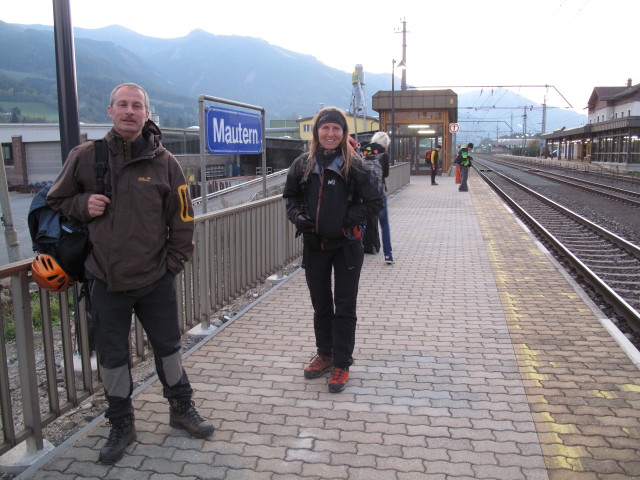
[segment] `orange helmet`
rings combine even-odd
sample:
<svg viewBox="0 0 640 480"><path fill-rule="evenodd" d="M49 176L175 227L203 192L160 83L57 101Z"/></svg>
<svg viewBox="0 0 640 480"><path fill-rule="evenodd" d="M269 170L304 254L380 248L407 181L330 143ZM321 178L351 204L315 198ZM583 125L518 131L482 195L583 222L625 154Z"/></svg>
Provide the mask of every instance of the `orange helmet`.
<svg viewBox="0 0 640 480"><path fill-rule="evenodd" d="M74 281L60 266L54 257L47 254L38 254L32 262L31 268L34 281L42 288L49 291L58 292L62 292L68 289L74 282Z"/></svg>

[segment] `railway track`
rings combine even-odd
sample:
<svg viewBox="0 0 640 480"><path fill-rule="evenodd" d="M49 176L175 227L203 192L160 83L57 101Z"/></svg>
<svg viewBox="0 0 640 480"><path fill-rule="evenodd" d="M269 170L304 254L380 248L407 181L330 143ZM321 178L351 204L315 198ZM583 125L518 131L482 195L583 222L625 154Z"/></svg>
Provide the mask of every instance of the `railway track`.
<svg viewBox="0 0 640 480"><path fill-rule="evenodd" d="M634 206L640 207L640 192L624 188L617 187L607 183L601 183L578 178L574 175L566 175L549 171L545 171L534 167L516 164L509 162L501 161L491 158L491 161L510 168L514 168L524 172L543 178L581 189L593 194L599 195Z"/></svg>
<svg viewBox="0 0 640 480"><path fill-rule="evenodd" d="M551 247L562 260L570 265L630 327L637 335L640 329L640 247L635 245L503 174L495 171L476 157L474 167L480 175L517 213L527 225Z"/></svg>

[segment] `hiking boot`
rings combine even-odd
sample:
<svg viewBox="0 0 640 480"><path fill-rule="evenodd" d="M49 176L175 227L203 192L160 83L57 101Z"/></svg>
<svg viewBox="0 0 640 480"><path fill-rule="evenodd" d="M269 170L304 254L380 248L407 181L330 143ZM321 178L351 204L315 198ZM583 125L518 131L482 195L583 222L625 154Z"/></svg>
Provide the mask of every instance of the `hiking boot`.
<svg viewBox="0 0 640 480"><path fill-rule="evenodd" d="M183 400L169 399L170 407L170 426L176 428L186 430L192 436L198 438L207 438L211 436L215 428L200 416L195 408L193 401L189 399Z"/></svg>
<svg viewBox="0 0 640 480"><path fill-rule="evenodd" d="M133 414L129 414L121 417L114 418L110 418L108 424L112 426L105 446L101 448L99 455L99 462L106 464L114 464L123 457L126 447L136 440L136 433Z"/></svg>
<svg viewBox="0 0 640 480"><path fill-rule="evenodd" d="M305 378L310 379L314 379L320 377L332 367L332 363L333 359L331 356L320 355L318 354L312 358L311 362L304 370L304 374Z"/></svg>
<svg viewBox="0 0 640 480"><path fill-rule="evenodd" d="M431 185L439 185L435 182L432 182Z"/></svg>
<svg viewBox="0 0 640 480"><path fill-rule="evenodd" d="M329 392L333 393L337 393L342 391L345 387L348 379L349 373L348 368L344 368L334 367L332 372L328 380L328 384Z"/></svg>
<svg viewBox="0 0 640 480"><path fill-rule="evenodd" d="M393 264L395 263L392 255L388 255L386 256L385 257L385 263L388 264Z"/></svg>

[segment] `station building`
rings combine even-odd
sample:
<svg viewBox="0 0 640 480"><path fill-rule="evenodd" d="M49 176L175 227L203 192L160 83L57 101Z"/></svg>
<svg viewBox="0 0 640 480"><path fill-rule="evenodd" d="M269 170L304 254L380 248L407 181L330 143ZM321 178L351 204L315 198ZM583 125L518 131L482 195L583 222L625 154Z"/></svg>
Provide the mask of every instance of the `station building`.
<svg viewBox="0 0 640 480"><path fill-rule="evenodd" d="M393 146L395 161L410 162L412 175L430 175L431 166L426 163L425 155L427 151L435 149L436 145L441 145L440 160L443 171L448 171L455 155L455 146L450 126L457 123L458 103L457 94L452 90L403 90L379 91L372 96L372 108L380 114L381 129L390 133L395 142Z"/></svg>
<svg viewBox="0 0 640 480"><path fill-rule="evenodd" d="M26 123L0 123L0 139L8 184L11 189L36 189L54 180L61 171L63 161L61 152L59 124L55 123L30 124ZM238 155L207 155L206 164L209 191L215 191L235 184L233 177L251 177L261 174L261 155L242 154ZM199 184L201 164L199 149L200 141L198 128L189 128L185 129L161 127L163 145L174 154L182 166L188 183ZM291 163L304 149L305 141L293 138L273 138L267 137L266 142L268 165L268 173L288 167ZM80 124L81 142L103 138L106 133L112 128L112 124ZM198 192L192 191L193 196L199 196ZM238 182L247 180L242 178Z"/></svg>
<svg viewBox="0 0 640 480"><path fill-rule="evenodd" d="M545 140L546 152L557 152L557 158L563 160L575 160L594 163L604 166L636 171L640 171L640 84L632 85L630 78L624 87L595 87L588 101L588 123L581 126L560 129L540 135Z"/></svg>

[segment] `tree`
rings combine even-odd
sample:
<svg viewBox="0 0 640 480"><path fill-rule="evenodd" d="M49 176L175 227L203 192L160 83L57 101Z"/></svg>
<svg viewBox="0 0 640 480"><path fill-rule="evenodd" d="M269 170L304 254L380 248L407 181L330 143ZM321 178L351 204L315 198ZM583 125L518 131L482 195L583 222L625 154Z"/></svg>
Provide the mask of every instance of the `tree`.
<svg viewBox="0 0 640 480"><path fill-rule="evenodd" d="M12 115L11 118L11 123L19 123L20 119L21 111L19 107L14 107L11 111Z"/></svg>

